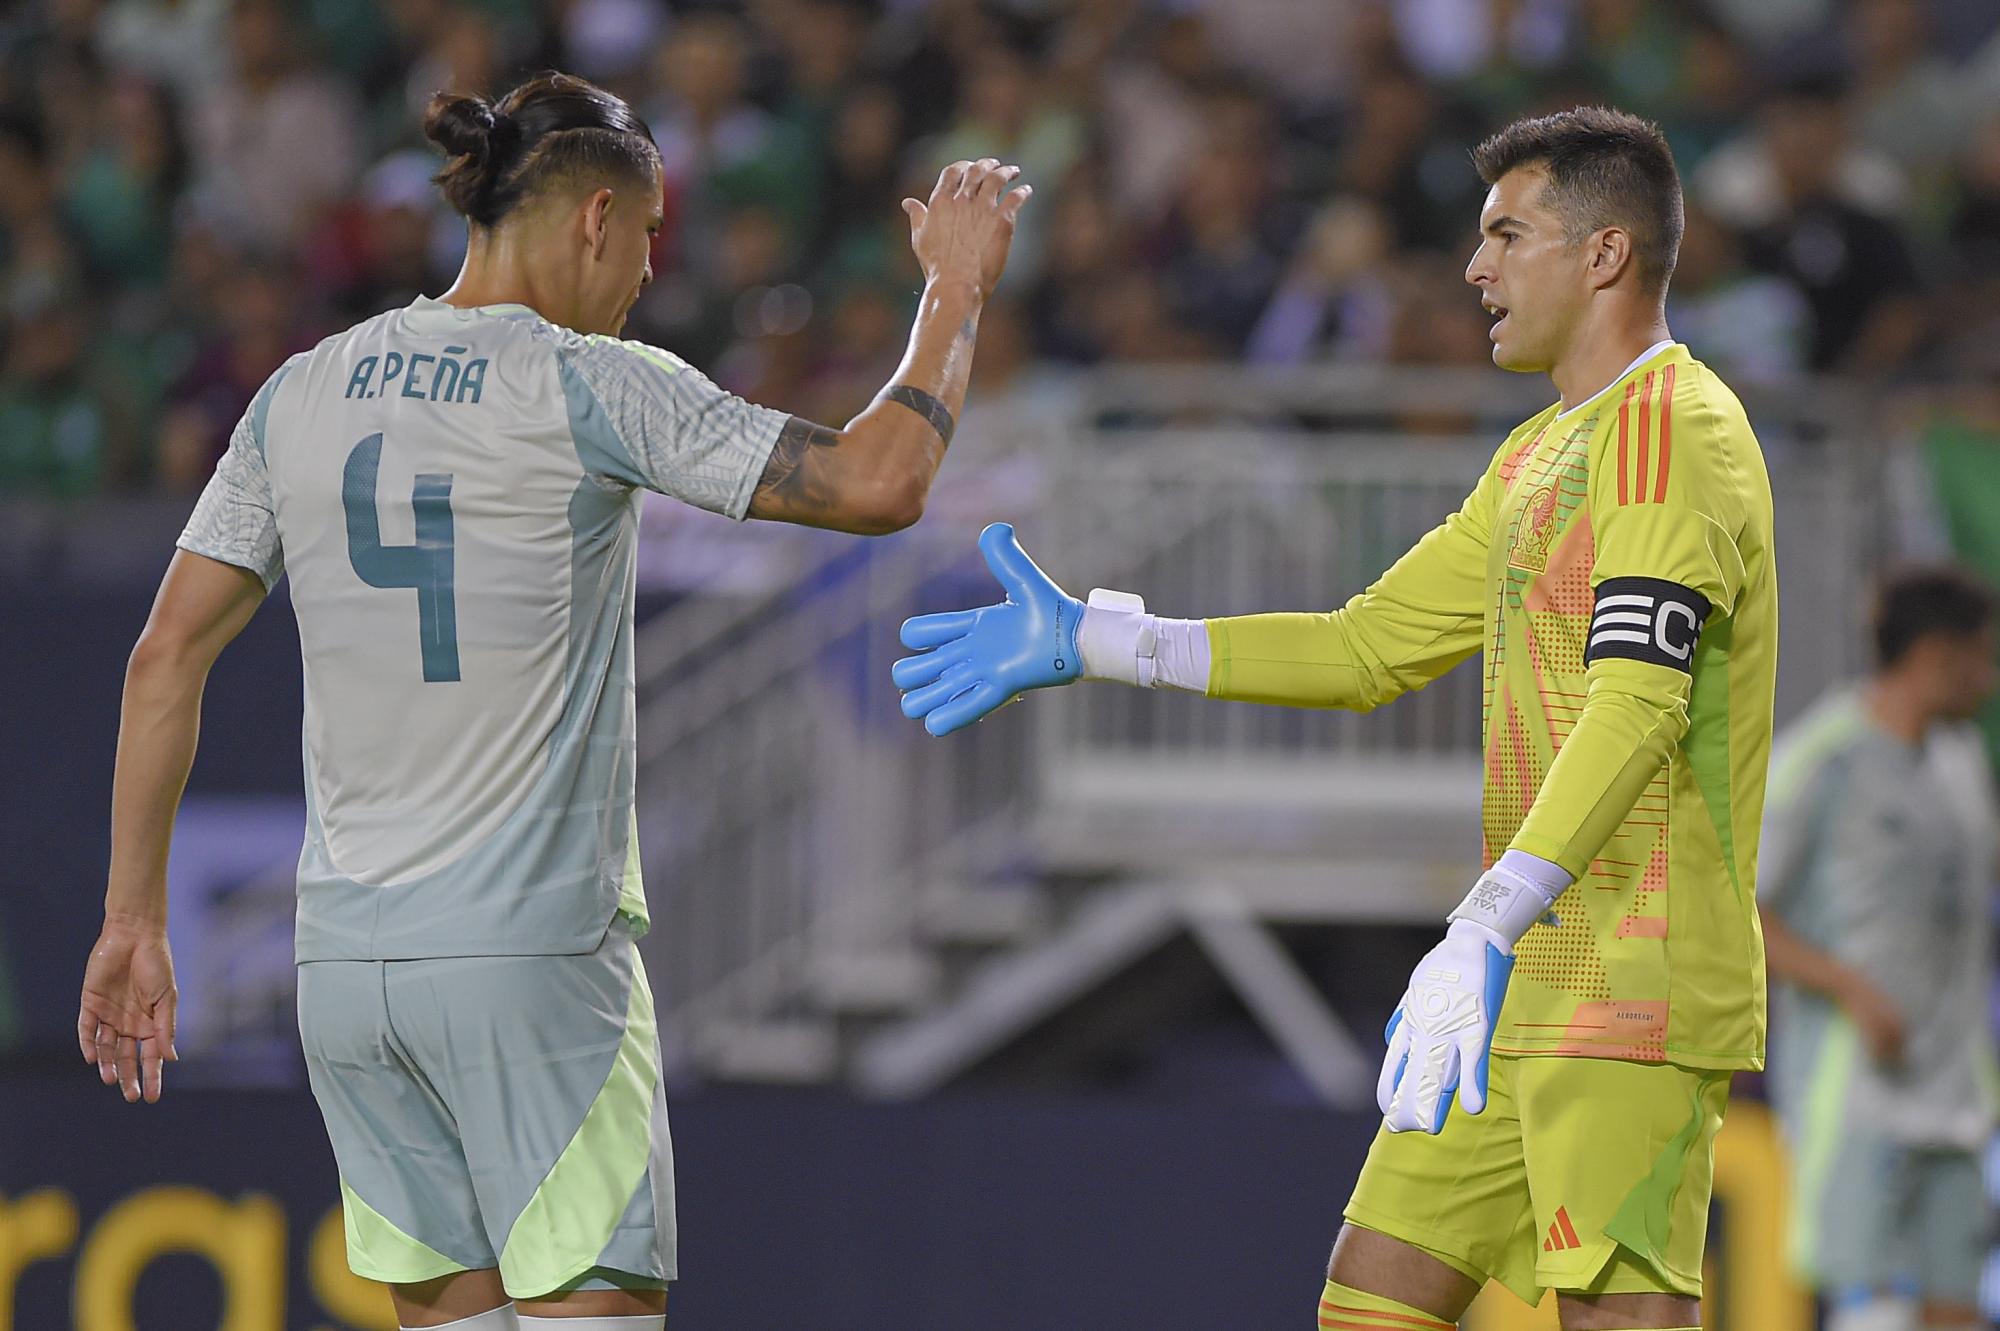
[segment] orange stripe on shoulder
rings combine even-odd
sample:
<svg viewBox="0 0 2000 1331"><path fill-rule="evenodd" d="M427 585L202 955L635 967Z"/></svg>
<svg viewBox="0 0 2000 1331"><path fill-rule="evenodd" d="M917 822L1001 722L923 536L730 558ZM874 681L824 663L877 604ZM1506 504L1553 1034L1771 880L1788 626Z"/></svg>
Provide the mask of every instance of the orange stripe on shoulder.
<svg viewBox="0 0 2000 1331"><path fill-rule="evenodd" d="M1655 373L1649 371L1645 376L1639 395L1637 410L1638 418L1637 453L1635 473L1638 479L1632 502L1646 502L1646 479L1649 473L1649 440L1650 420L1649 411L1655 378Z"/></svg>
<svg viewBox="0 0 2000 1331"><path fill-rule="evenodd" d="M1661 398L1659 441L1659 465L1654 497L1655 503L1664 503L1666 494L1671 462L1671 423L1676 366L1670 362L1664 368L1664 379Z"/></svg>
<svg viewBox="0 0 2000 1331"><path fill-rule="evenodd" d="M1618 503L1623 505L1629 502L1628 481L1629 409L1635 385L1629 383L1619 408L1619 446L1617 476L1618 480Z"/></svg>

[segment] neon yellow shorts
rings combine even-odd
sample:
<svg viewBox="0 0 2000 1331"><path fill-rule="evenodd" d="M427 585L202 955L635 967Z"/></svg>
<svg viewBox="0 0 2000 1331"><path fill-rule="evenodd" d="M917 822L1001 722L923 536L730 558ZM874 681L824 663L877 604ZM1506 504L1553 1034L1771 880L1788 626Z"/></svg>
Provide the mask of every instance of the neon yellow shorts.
<svg viewBox="0 0 2000 1331"><path fill-rule="evenodd" d="M1663 1292L1699 1296L1713 1169L1713 1145L1727 1105L1730 1072L1590 1058L1491 1058L1489 1104L1479 1117L1454 1108L1441 1134L1378 1132L1345 1214L1350 1222L1422 1248L1477 1281L1496 1280L1532 1305L1549 1289L1593 1293Z"/></svg>

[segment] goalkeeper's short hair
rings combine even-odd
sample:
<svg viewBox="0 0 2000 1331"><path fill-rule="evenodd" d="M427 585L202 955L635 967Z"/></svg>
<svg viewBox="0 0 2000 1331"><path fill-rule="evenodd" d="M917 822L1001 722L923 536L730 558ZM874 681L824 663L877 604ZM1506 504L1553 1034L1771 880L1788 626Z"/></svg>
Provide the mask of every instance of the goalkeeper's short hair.
<svg viewBox="0 0 2000 1331"><path fill-rule="evenodd" d="M1878 668L1894 666L1919 640L1936 635L1963 637L1981 632L1993 622L1996 608L1994 592L1984 580L1968 570L1952 563L1906 567L1886 577L1878 589L1871 621Z"/></svg>

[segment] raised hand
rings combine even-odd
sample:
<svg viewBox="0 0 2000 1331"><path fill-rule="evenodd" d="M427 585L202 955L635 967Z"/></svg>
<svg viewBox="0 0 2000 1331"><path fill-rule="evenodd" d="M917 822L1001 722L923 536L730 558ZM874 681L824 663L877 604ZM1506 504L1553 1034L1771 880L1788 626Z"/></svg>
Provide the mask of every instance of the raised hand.
<svg viewBox="0 0 2000 1331"><path fill-rule="evenodd" d="M963 281L975 285L982 297L991 295L1004 272L1018 216L1033 192L1029 185L1012 186L1021 168L984 157L975 162L959 161L944 167L927 203L905 198L902 206L910 221L912 246L927 281Z"/></svg>
<svg viewBox="0 0 2000 1331"><path fill-rule="evenodd" d="M1083 674L1076 634L1084 603L1068 595L1033 562L1017 542L1012 525L994 522L981 531L978 548L1007 596L1002 602L977 609L924 615L905 620L901 633L902 644L922 654L895 661L891 674L902 695L903 714L922 721L930 735L942 736L977 721L1024 691L1072 682Z"/></svg>

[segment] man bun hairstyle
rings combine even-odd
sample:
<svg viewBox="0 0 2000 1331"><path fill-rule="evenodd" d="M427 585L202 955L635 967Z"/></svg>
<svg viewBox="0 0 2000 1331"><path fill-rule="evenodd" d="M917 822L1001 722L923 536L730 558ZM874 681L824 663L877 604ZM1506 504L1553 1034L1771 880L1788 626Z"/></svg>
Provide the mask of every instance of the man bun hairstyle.
<svg viewBox="0 0 2000 1331"><path fill-rule="evenodd" d="M1885 578L1878 589L1871 619L1877 663L1882 669L1896 665L1919 641L1932 636L1968 637L1984 630L1995 620L1996 608L1994 593L1978 575L1952 563L1904 567Z"/></svg>
<svg viewBox="0 0 2000 1331"><path fill-rule="evenodd" d="M1543 201L1563 219L1565 239L1575 245L1603 227L1618 226L1632 235L1634 261L1643 294L1662 299L1675 266L1684 227L1684 205L1679 177L1668 141L1656 123L1606 107L1578 107L1571 110L1515 121L1479 145L1471 156L1482 179L1490 186L1518 167L1540 166L1548 173Z"/></svg>
<svg viewBox="0 0 2000 1331"><path fill-rule="evenodd" d="M527 81L494 102L473 94L438 92L429 103L424 120L425 135L444 150L448 160L434 178L448 202L474 226L491 228L527 200L561 184L623 179L643 184L651 182L661 166L658 151L648 127L622 99L578 77L549 71Z"/></svg>

